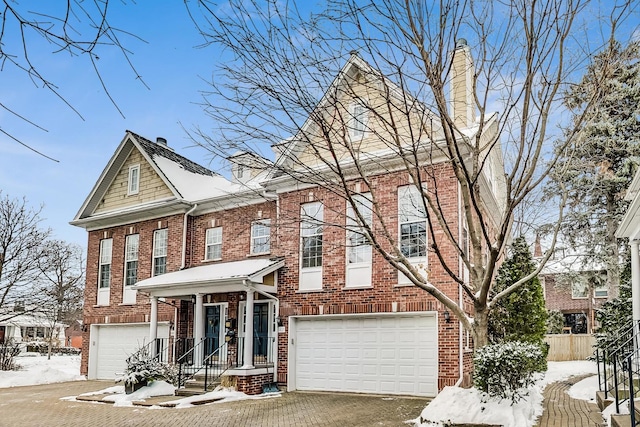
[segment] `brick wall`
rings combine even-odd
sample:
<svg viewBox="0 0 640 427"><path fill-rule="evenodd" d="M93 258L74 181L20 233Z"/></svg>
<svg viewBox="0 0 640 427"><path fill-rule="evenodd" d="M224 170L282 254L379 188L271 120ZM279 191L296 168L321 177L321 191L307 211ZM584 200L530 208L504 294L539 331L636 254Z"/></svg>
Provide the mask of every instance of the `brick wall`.
<svg viewBox="0 0 640 427"><path fill-rule="evenodd" d="M263 374L247 376L237 376L236 385L237 391L242 392L249 395L255 395L263 393L263 385L273 382L273 374L271 373L269 374Z"/></svg>
<svg viewBox="0 0 640 427"><path fill-rule="evenodd" d="M175 215L128 225L93 231L89 232L87 254L86 283L84 294L84 307L83 314L85 330L83 334L83 343L81 369L81 374L87 374L91 324L112 323L128 323L149 322L148 317L150 313L150 301L148 297L138 292L136 304L122 304L124 280L124 265L125 237L129 234L139 234L138 271L138 281L151 277L152 261L153 231L162 228L168 228L167 272L179 270L181 263L183 215ZM113 238L111 270L110 301L108 306L97 306L98 272L98 265L100 250L100 241L104 238ZM174 308L166 304L158 304L158 321L174 321Z"/></svg>

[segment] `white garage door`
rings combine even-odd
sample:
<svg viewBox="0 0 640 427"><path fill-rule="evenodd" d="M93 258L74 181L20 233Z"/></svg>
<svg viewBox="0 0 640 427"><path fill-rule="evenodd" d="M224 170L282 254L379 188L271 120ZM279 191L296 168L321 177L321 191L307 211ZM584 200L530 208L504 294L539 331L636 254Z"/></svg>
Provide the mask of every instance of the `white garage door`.
<svg viewBox="0 0 640 427"><path fill-rule="evenodd" d="M359 315L325 318L295 318L295 338L293 342L295 355L295 390L309 390L334 391L433 396L437 395L437 328L435 315L410 315L364 316Z"/></svg>
<svg viewBox="0 0 640 427"><path fill-rule="evenodd" d="M93 329L92 331L89 367L89 375L90 379L113 379L124 372L126 368L126 358L137 350L142 346L149 343L150 329L149 324L137 324L117 325L113 324L111 325L100 325L95 327L95 336ZM168 325L158 325L158 338L164 338L168 337L169 330Z"/></svg>

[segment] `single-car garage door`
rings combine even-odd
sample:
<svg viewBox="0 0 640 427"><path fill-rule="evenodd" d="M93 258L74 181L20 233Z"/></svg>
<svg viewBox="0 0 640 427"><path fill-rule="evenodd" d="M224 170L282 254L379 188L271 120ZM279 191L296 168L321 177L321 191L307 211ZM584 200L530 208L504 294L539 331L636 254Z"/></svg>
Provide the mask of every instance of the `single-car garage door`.
<svg viewBox="0 0 640 427"><path fill-rule="evenodd" d="M89 359L89 379L113 379L124 372L126 368L126 357L137 351L140 347L149 343L150 329L149 324L111 324L109 325L96 325L91 332L91 345ZM168 338L169 330L168 325L158 324L157 338Z"/></svg>
<svg viewBox="0 0 640 427"><path fill-rule="evenodd" d="M295 359L293 388L300 390L334 391L433 396L437 395L437 328L435 314L420 314L406 315L353 315L338 317L322 317L294 318L293 337L290 341Z"/></svg>

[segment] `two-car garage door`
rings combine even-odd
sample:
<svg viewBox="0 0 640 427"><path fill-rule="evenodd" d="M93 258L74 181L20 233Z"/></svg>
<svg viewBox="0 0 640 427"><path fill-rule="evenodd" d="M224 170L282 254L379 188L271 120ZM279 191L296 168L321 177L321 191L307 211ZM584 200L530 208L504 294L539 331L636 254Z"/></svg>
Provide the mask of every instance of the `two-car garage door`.
<svg viewBox="0 0 640 427"><path fill-rule="evenodd" d="M437 395L437 327L435 314L427 313L405 315L352 315L337 317L304 317L294 318L291 330L289 376L291 389L306 390L334 391L431 396ZM291 366L291 359L295 359L295 365Z"/></svg>
<svg viewBox="0 0 640 427"><path fill-rule="evenodd" d="M113 379L124 372L126 367L126 358L144 345L149 343L150 330L149 323L144 324L116 324L94 325L91 330L89 362L89 379ZM158 324L157 338L165 338L169 336L169 328L167 324Z"/></svg>

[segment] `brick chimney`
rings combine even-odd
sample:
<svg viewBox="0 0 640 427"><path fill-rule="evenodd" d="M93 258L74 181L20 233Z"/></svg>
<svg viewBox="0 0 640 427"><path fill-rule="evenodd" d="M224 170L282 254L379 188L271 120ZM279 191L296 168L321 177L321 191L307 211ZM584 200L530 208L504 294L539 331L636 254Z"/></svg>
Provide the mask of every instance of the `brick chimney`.
<svg viewBox="0 0 640 427"><path fill-rule="evenodd" d="M471 126L475 121L474 112L473 81L474 69L470 49L465 39L459 39L456 45L452 60L452 77L450 87L451 92L450 96L451 108L451 112L455 125L459 128L465 128Z"/></svg>

